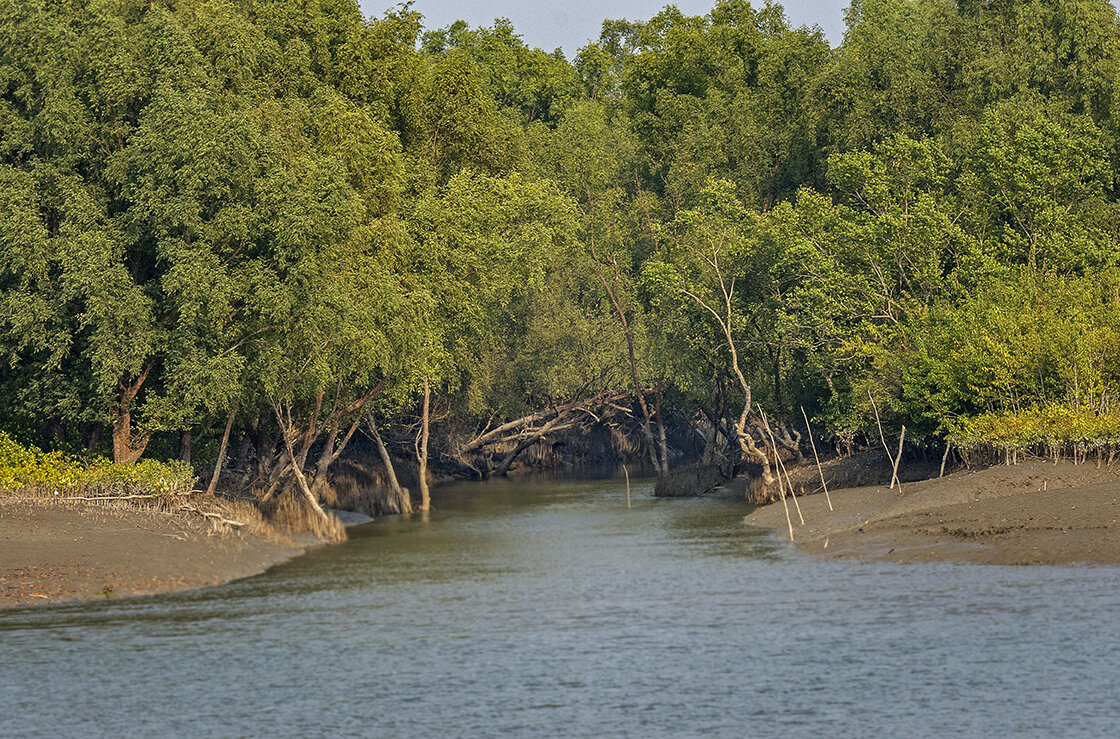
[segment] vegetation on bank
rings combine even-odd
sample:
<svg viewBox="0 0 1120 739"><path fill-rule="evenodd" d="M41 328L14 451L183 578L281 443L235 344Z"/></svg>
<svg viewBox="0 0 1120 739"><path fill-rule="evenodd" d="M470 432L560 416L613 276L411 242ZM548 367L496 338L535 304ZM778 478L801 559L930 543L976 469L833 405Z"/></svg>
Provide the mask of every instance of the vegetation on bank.
<svg viewBox="0 0 1120 739"><path fill-rule="evenodd" d="M670 6L646 22L614 20L572 60L525 46L508 21L427 31L409 3L367 20L352 0L118 0L61 4L0 0L0 396L0 427L20 442L68 453L105 453L119 465L175 457L263 502L324 499L333 466L359 437L382 459L393 493L385 510L409 510L413 500L390 467L407 460L423 508L430 456L447 472L502 475L525 450L566 430L606 426L619 447L664 473L676 447L694 444L705 461L728 471L753 462L768 479L777 447L799 454L801 409L839 443L878 439L877 418L914 444L978 449L1078 449L1112 445L1120 371L1120 110L1120 22L1106 0L1010 0L996 4L934 0L855 0L844 41L832 50L817 29L791 28L779 5L717 0L708 15L691 17Z"/></svg>
<svg viewBox="0 0 1120 739"><path fill-rule="evenodd" d="M22 446L4 432L0 432L0 495L31 499L40 503L81 501L110 506L127 506L197 518L209 524L211 533L224 534L232 530L239 530L290 545L292 533L308 533L327 541L346 541L345 526L336 518L325 519L314 514L296 499L285 498L266 508L255 502L210 494L193 488L197 480L192 466L180 460L162 462L147 458L125 466L99 455L86 460L62 451L45 452L33 446Z"/></svg>
<svg viewBox="0 0 1120 739"><path fill-rule="evenodd" d="M191 492L195 478L192 466L180 461L161 462L147 458L133 465L116 465L106 458L98 457L86 462L74 456L60 451L44 452L33 446L23 447L5 433L0 432L0 490L40 496L76 496L118 498L137 496L153 497L183 495Z"/></svg>
<svg viewBox="0 0 1120 739"><path fill-rule="evenodd" d="M1092 410L1078 412L1057 405L1045 408L1033 407L1016 412L989 413L961 421L958 429L948 434L948 440L965 451L998 452L1010 461L1021 454L1031 453L1037 456L1057 459L1068 455L1076 461L1086 459L1093 453L1099 462L1105 460L1111 465L1120 446L1120 413L1102 413Z"/></svg>

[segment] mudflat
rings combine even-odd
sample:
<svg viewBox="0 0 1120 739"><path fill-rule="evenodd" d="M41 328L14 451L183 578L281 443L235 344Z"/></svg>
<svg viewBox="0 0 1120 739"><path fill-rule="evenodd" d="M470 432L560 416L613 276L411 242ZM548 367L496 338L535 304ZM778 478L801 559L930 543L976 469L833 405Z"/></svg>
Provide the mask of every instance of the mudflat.
<svg viewBox="0 0 1120 739"><path fill-rule="evenodd" d="M825 495L818 493L797 499L805 521L802 525L793 501L787 499L795 543L806 553L824 557L897 562L955 561L998 565L1118 565L1120 560L1120 473L1088 464L1035 460L1009 466L997 466L975 471L957 471L944 477L905 483L890 490L886 484L830 491L834 510L829 510ZM745 518L747 524L775 528L782 539L789 539L789 528L782 502L758 508Z"/></svg>
<svg viewBox="0 0 1120 739"><path fill-rule="evenodd" d="M237 531L216 533L205 519L163 512L75 503L42 502L34 499L0 498L0 608L179 591L216 585L257 574L304 551L302 547L278 543L263 536Z"/></svg>

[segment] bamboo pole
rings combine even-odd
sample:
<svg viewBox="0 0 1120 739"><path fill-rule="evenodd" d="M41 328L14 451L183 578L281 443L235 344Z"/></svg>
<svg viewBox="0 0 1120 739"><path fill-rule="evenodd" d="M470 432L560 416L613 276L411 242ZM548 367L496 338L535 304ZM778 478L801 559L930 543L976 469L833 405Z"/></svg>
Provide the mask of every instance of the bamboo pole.
<svg viewBox="0 0 1120 739"><path fill-rule="evenodd" d="M897 473L903 449L906 427L903 425L901 429L898 451L893 463L891 484L890 488L893 489L895 482L897 482L901 493L901 481L897 478Z"/></svg>
<svg viewBox="0 0 1120 739"><path fill-rule="evenodd" d="M779 474L779 490L785 513L787 520L787 524L789 532L790 542L794 541L794 537L792 525L792 520L782 485L781 479Z"/></svg>
<svg viewBox="0 0 1120 739"><path fill-rule="evenodd" d="M790 495L794 502L801 524L804 525L805 523L791 479L785 466L779 455L774 437L770 428L767 419L766 424L769 435L770 434L775 456L776 463L776 467L779 471L779 474L785 474L785 478Z"/></svg>
<svg viewBox="0 0 1120 739"><path fill-rule="evenodd" d="M622 465L626 481L626 494L627 506L629 510L631 507L630 482L628 472L626 465Z"/></svg>
<svg viewBox="0 0 1120 739"><path fill-rule="evenodd" d="M759 404L758 410L763 422L765 428L770 438L771 446L775 459L775 469L779 484L779 488L785 510L790 533L790 539L793 540L792 522L784 492L782 480L782 472L785 467L781 463L775 440L767 419ZM795 496L793 492L792 484L790 482L790 495L793 496L802 525L804 525L804 520ZM788 481L788 472L786 477Z"/></svg>
<svg viewBox="0 0 1120 739"><path fill-rule="evenodd" d="M886 442L877 407L869 388L867 393L873 408L882 444L888 457L892 465L892 469L896 469L896 464L889 447ZM890 488L893 489L894 478L892 473L892 478Z"/></svg>
<svg viewBox="0 0 1120 739"><path fill-rule="evenodd" d="M781 470L785 475L790 494L795 504L796 509L798 513L801 524L804 525L805 523L792 483L784 464L777 454L776 445L775 448L775 456Z"/></svg>
<svg viewBox="0 0 1120 739"><path fill-rule="evenodd" d="M821 464L807 416L803 406L802 405L801 410L807 427L808 433L821 480L823 489L831 512L834 510L829 493L823 472L823 468Z"/></svg>

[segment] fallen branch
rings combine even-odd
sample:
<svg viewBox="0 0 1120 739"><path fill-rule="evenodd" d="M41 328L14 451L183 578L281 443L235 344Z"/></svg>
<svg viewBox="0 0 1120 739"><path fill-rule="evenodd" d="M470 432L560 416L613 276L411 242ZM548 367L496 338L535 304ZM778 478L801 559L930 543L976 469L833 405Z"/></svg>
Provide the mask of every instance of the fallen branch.
<svg viewBox="0 0 1120 739"><path fill-rule="evenodd" d="M158 493L151 493L149 494L118 496L98 496L94 497L84 496L63 496L56 499L63 500L101 501L118 500L149 499L159 497Z"/></svg>
<svg viewBox="0 0 1120 739"><path fill-rule="evenodd" d="M177 510L181 511L184 510L196 513L206 518L218 521L220 523L236 528L246 527L245 523L225 518L218 514L200 510L188 505L183 505Z"/></svg>

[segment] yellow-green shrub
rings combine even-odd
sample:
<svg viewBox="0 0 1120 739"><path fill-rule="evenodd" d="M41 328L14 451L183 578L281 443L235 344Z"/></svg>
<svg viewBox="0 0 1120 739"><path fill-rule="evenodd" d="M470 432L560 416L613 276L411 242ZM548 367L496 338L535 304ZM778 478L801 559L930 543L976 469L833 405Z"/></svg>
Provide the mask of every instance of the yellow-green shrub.
<svg viewBox="0 0 1120 739"><path fill-rule="evenodd" d="M1076 447L1082 449L1090 449L1108 445L1120 444L1120 414L1071 409L1064 406L1050 405L1042 407L1032 407L1016 411L995 412L958 420L948 437L952 443L965 448L991 447L1007 450L1019 450L1041 445L1055 448Z"/></svg>
<svg viewBox="0 0 1120 739"><path fill-rule="evenodd" d="M133 465L116 465L104 458L97 458L88 464L60 452L44 452L34 447L24 447L0 431L0 490L47 493L62 492L102 496L145 495L154 496L187 492L192 489L194 480L192 468L186 463L175 461L164 463L153 460L143 460Z"/></svg>

